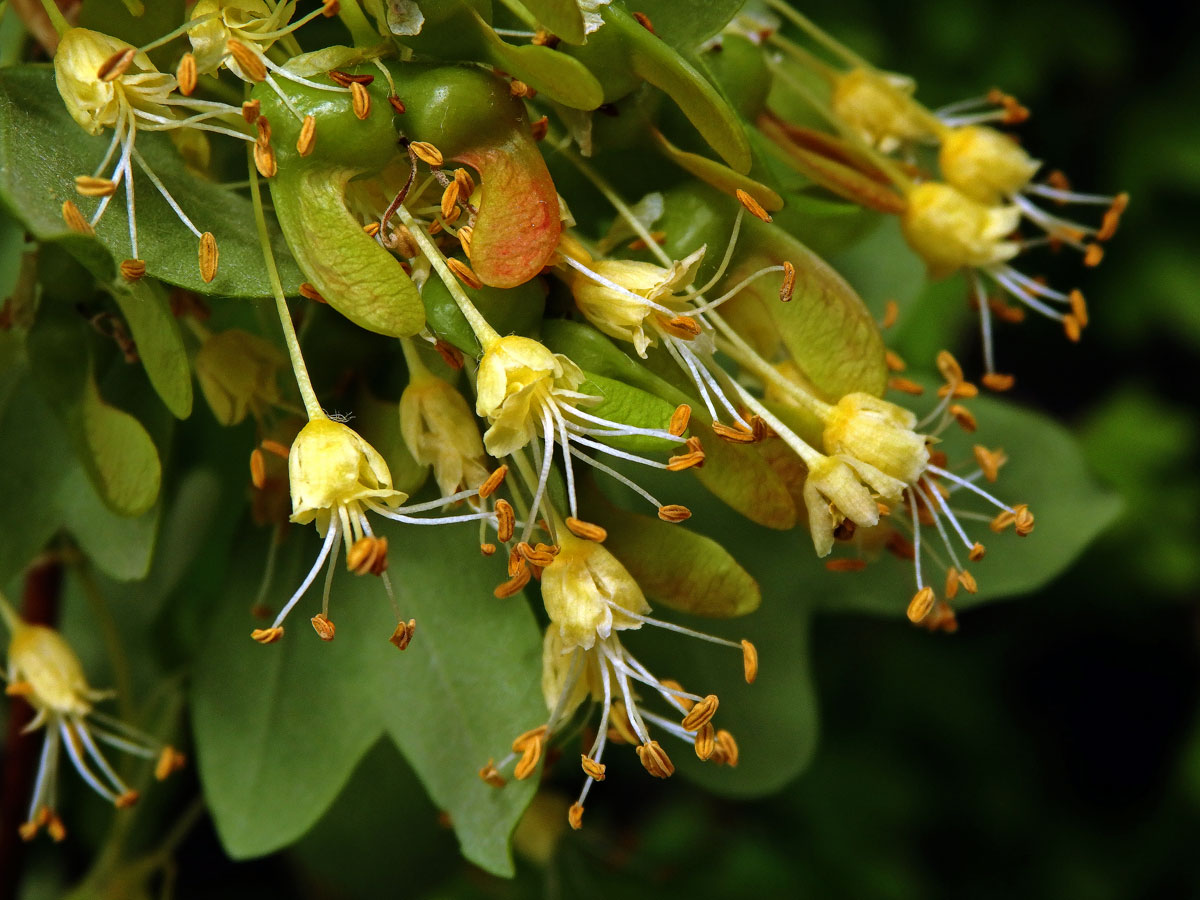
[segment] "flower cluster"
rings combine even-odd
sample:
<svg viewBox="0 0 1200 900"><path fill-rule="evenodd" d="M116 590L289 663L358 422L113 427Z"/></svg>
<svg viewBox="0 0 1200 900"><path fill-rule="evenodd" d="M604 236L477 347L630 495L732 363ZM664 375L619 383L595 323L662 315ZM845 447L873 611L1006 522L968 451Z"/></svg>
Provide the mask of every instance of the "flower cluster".
<svg viewBox="0 0 1200 900"><path fill-rule="evenodd" d="M498 600L538 599L543 622L542 688L548 712L477 773L494 787L533 776L544 758L585 732L579 759L585 782L567 818L578 829L592 784L606 779L606 745L629 743L650 776L667 779L676 768L658 737L679 738L703 761L737 766L739 744L714 722L720 701L657 675L624 644L630 633L654 628L741 652L746 683L758 676L756 646L653 617L651 603L698 614L711 610L695 583L650 576L714 557L712 534L736 535L738 516L781 530L807 526L805 540L833 571L861 570L885 549L912 563L916 591L897 585L895 613L929 629L954 630L956 597L979 588L972 568L985 558L978 522L1024 537L1034 532L1034 514L997 483L1006 451L962 440L980 426L968 405L980 390L949 351L938 354L936 398L923 416L884 390L921 394L855 291L777 216L802 199L752 159L750 136L830 194L897 218L908 246L934 279L963 272L981 320L984 386L1000 392L1014 381L994 368L992 317L1019 318L1021 311L989 295L993 287L1059 323L1075 341L1089 318L1081 292L1062 292L1016 268L1034 247L1069 245L1095 266L1129 198L1076 193L1002 130L1027 112L1001 92L932 112L919 103L911 79L876 69L779 0L767 4L802 36L789 39L780 21L738 17L696 54L749 44L753 79L712 67L720 92L662 40L654 65L673 66L671 79L631 70L632 83L695 84L676 101L711 153L679 150L649 103L628 139L670 171L663 190L635 199L631 180L592 137L593 113L618 112L582 61L553 49L569 36L492 26L469 10L451 21L487 30L488 53L505 54L503 38L528 38L535 55L484 56L465 67L431 10L417 24L406 4L323 4L298 19L295 0L199 0L176 30L143 47L84 28L66 29L53 61L58 90L72 119L89 135L112 134L92 173L75 178L74 192L97 202L89 217L70 199L60 209L68 226L116 252L125 280L160 279L218 297L218 221L199 229L138 148L139 136L159 130L186 141L228 139L244 149L244 170L207 159L204 187L253 212L253 226L228 228L238 250L229 293L273 299L277 323L204 302L186 291L172 299L182 371L194 371L214 421L249 444L255 518L276 528L255 613L270 607L275 550L290 524L314 526L320 543L314 563L275 616L250 632L264 646L281 641L287 620L325 570L321 607L309 619L320 641L336 638L331 609L339 558L352 574L377 576L395 614L391 642L402 651L415 639L417 620L404 617L389 570L389 546L414 526L477 524L478 546ZM100 753L99 742L145 757L158 751L154 740L103 714L72 650L55 631L23 622L4 605L9 632L8 693L26 698L47 732L26 832L65 833L55 810L56 760L63 749L86 782L119 807L137 796ZM198 242L199 285L144 249L156 242L137 230L134 171L145 177ZM654 23L604 0L578 4L578 43L622 48L627 63ZM303 54L296 31L334 15L352 43ZM385 407L391 428L374 428L330 411L338 402ZM809 105L822 129L790 121L769 104L782 94ZM95 227L123 190L128 238ZM1103 206L1098 225L1079 224L1047 206ZM579 76L569 85L524 62L550 58ZM755 579L731 555L712 584ZM709 492L728 507L685 526ZM623 509L633 498L652 504L657 517ZM738 91L755 80L772 87L749 99ZM806 548L787 567L815 565ZM181 761L167 749L159 775ZM296 382L284 389L277 376L287 366ZM155 65L174 53L175 75ZM417 493L429 473L437 490Z"/></svg>

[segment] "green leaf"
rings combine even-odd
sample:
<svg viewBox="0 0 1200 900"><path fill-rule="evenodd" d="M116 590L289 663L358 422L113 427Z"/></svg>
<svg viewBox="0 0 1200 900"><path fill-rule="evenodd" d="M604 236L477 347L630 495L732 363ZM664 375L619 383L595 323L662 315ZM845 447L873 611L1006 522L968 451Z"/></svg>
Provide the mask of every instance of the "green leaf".
<svg viewBox="0 0 1200 900"><path fill-rule="evenodd" d="M184 0L154 0L150 4L140 3L144 8L141 15L134 15L129 11L128 0L85 0L79 11L78 25L120 38L136 47L146 44L173 30L185 19ZM172 61L172 49L152 51L151 55L160 66Z"/></svg>
<svg viewBox="0 0 1200 900"><path fill-rule="evenodd" d="M675 409L674 405L651 393L609 378L585 371L586 380L577 390L603 399L593 405L581 404L581 408L590 414L614 422L641 428L665 430ZM604 442L618 448L648 455L654 458L666 455L678 449L681 445L653 437L634 435L619 437L605 438Z"/></svg>
<svg viewBox="0 0 1200 900"><path fill-rule="evenodd" d="M430 527L382 525L378 532L389 538L392 557L389 570L403 615L417 618L416 637L402 654L386 640L395 625L378 578L337 575L330 614L338 626L336 640L325 645L309 632L304 618L320 609L317 590L300 603L281 642L263 648L248 638L254 624L247 611L261 571L262 553L246 552L221 605L214 610L209 642L199 657L193 696L193 719L202 781L220 837L230 855L240 859L270 852L299 839L329 807L368 748L385 732L396 742L439 808L449 812L466 857L489 872L512 874L508 837L536 785L516 782L499 791L482 784L475 771L491 757L501 757L514 736L546 716L540 693L540 636L528 607L522 602L497 603L490 593L504 569L480 557L472 525ZM274 591L282 600L315 555L317 546L306 529L294 532Z"/></svg>
<svg viewBox="0 0 1200 900"><path fill-rule="evenodd" d="M0 70L0 200L39 241L59 241L103 282L114 278L117 262L131 256L124 197L116 196L96 229L96 239L70 232L61 218L61 204L68 199L78 203L87 217L96 203L76 195L74 177L91 173L104 156L112 135L88 136L70 117L58 94L50 67L26 64ZM259 297L268 295L263 259L250 203L246 198L190 173L165 134L139 134L137 148L199 230L213 231L220 249L220 266L214 282L204 283L198 268L198 242L140 170L136 170L135 187L140 255L151 277L203 294L230 297ZM295 294L302 279L278 233L272 239L286 293Z"/></svg>
<svg viewBox="0 0 1200 900"><path fill-rule="evenodd" d="M685 55L697 49L699 45L720 31L745 4L745 0L636 0L631 7L647 16L653 26L655 34L671 46Z"/></svg>
<svg viewBox="0 0 1200 900"><path fill-rule="evenodd" d="M549 98L568 107L583 110L593 110L604 102L603 89L594 75L576 59L545 46L528 45L516 46L506 43L476 14L472 15L491 61ZM565 5L575 6L574 2L567 0Z"/></svg>
<svg viewBox="0 0 1200 900"><path fill-rule="evenodd" d="M178 321L172 313L166 293L157 282L143 279L131 284L120 281L114 282L112 294L128 325L139 356L152 386L175 417L185 420L191 413L193 397L190 365Z"/></svg>
<svg viewBox="0 0 1200 900"><path fill-rule="evenodd" d="M144 578L149 571L155 547L162 504L157 502L150 510L138 516L118 515L108 508L97 494L82 468L73 467L59 486L56 500L63 524L70 532L86 555L106 574L119 581L136 581Z"/></svg>
<svg viewBox="0 0 1200 900"><path fill-rule="evenodd" d="M648 599L680 611L711 618L727 618L745 615L758 609L762 593L752 576L717 542L677 524L629 512L605 501L597 490L586 495L588 519L609 531L605 545L635 578Z"/></svg>
<svg viewBox="0 0 1200 900"><path fill-rule="evenodd" d="M37 384L63 424L78 457L85 467L103 501L118 515L137 516L149 510L157 498L161 479L161 467L156 447L147 431L132 415L106 403L100 394L82 319L51 304L44 304L27 340L27 347Z"/></svg>
<svg viewBox="0 0 1200 900"><path fill-rule="evenodd" d="M355 173L351 170L308 165L297 165L281 168L272 183L271 194L277 216L297 265L330 306L363 329L392 337L412 336L424 326L424 311L418 292L397 259L367 234L347 209L344 200L346 184Z"/></svg>

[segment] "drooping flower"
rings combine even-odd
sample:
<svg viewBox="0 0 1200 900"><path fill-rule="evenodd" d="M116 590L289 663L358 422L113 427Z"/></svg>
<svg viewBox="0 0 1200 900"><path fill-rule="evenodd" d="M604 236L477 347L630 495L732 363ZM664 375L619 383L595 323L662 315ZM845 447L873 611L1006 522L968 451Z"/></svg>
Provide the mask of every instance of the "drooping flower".
<svg viewBox="0 0 1200 900"><path fill-rule="evenodd" d="M206 336L193 361L199 385L217 421L226 426L240 424L249 413L259 420L267 408L280 402L276 373L288 362L286 356L273 344L240 329L229 329Z"/></svg>
<svg viewBox="0 0 1200 900"><path fill-rule="evenodd" d="M224 104L174 95L178 83L175 77L157 70L146 53L114 37L82 28L71 28L63 35L54 58L57 87L70 114L86 132L95 136L110 128L114 132L108 150L91 175L77 176L75 188L81 196L99 198L99 204L89 220L72 200L63 204L63 219L73 230L90 235L119 188L124 185L131 252L131 257L122 263L121 272L130 281L139 279L145 272L145 263L139 257L133 166L137 165L177 216L199 241L199 267L203 279L209 283L216 275L218 263L217 244L212 232L198 230L136 148L136 137L140 131L168 131L186 129L222 134L247 141L254 139L239 130L209 120L225 118L240 122L240 109Z"/></svg>
<svg viewBox="0 0 1200 900"><path fill-rule="evenodd" d="M394 489L389 467L378 451L345 423L322 416L312 418L298 434L288 454L293 524L314 524L323 541L319 555L304 580L268 628L253 630L252 637L261 643L273 643L282 637L284 620L312 584L323 565L329 561L321 614L311 619L315 630L324 641L333 639L334 627L328 616L332 579L340 547L345 549L348 568L358 574L373 574L381 576L399 621L400 617L387 573L387 538L376 536L368 520L367 511L406 524L441 524L494 519L494 512L478 512L451 516L420 518L408 513L423 512L479 494L477 489L459 492L430 502L400 508L408 495ZM416 623L400 621L392 639L402 650L407 645Z"/></svg>
<svg viewBox="0 0 1200 900"><path fill-rule="evenodd" d="M578 709L588 697L600 704L600 719L595 739L579 759L586 780L577 800L569 810L568 819L573 828L581 827L585 801L592 785L606 776L602 755L609 741L634 744L643 767L654 777L667 778L675 771L673 762L651 732L651 727L690 744L700 759L735 766L737 762L737 746L729 732L716 730L711 722L720 702L715 694L702 697L688 692L672 681L656 678L622 643L617 632L655 626L743 651L745 680L752 682L757 674L757 654L752 644L721 639L649 617L650 607L637 583L620 562L599 543L576 538L564 529L555 529L559 552L542 572L542 597L550 623L544 636L542 687L549 714L547 721L515 738L511 753L497 763L490 761L479 771L482 779L497 787L504 785L503 771L514 762L513 776L522 781L534 772L548 743L568 729ZM654 712L638 693L639 687L658 697L674 715L670 717Z"/></svg>
<svg viewBox="0 0 1200 900"><path fill-rule="evenodd" d="M113 696L109 691L95 690L89 685L78 657L59 632L49 627L27 623L0 596L0 614L10 633L5 678L7 695L26 699L36 714L23 733L46 729L27 818L19 831L24 840L31 840L43 826L56 842L65 838L66 828L56 812L60 757L64 750L78 774L96 792L120 809L135 804L139 795L117 773L101 750L101 744L147 759L157 759L155 774L160 781L185 763L180 753L116 718L96 709L96 704Z"/></svg>
<svg viewBox="0 0 1200 900"><path fill-rule="evenodd" d="M667 445L685 443L686 416L673 417L674 430L643 428L618 422L587 412L583 407L596 404L602 398L579 390L586 380L583 371L565 355L553 353L541 343L530 338L514 335L488 341L478 367L476 413L487 420L490 426L484 435L484 445L490 454L501 458L541 442L541 465L531 508L537 509L545 492L555 444L562 448L567 483L569 515L578 517L573 460L578 460L626 484L658 509L660 517L668 521L680 521L690 515L684 507L666 506L634 482L589 455L581 447L654 468L667 469L672 465L612 447L604 441L633 435L660 439ZM528 540L535 520L531 515L521 540Z"/></svg>

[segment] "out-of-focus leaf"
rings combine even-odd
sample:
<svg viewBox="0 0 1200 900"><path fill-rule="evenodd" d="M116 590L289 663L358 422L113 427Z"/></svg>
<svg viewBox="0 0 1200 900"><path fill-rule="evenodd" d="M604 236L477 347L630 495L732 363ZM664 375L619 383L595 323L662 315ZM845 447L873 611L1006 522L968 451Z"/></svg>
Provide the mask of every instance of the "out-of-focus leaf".
<svg viewBox="0 0 1200 900"><path fill-rule="evenodd" d="M131 14L125 0L85 0L79 10L78 25L120 38L136 47L146 44L173 30L184 20L184 0L152 0L148 3L143 3L144 12L137 16ZM168 52L162 56L152 52L152 57L161 64L171 61Z"/></svg>
<svg viewBox="0 0 1200 900"><path fill-rule="evenodd" d="M472 526L390 527L381 523L378 530L391 541L391 575L403 614L418 620L414 643L401 654L387 640L395 624L379 580L338 573L330 613L338 627L336 640L326 645L309 632L303 617L320 609L317 591L301 602L282 642L262 648L248 637L254 623L246 612L260 574L262 553L247 552L210 625L210 639L200 658L193 693L193 716L201 778L222 842L235 859L261 855L289 844L304 834L331 804L363 754L385 732L394 739L439 808L448 811L467 859L496 874L512 873L508 837L536 785L516 782L497 792L473 775L491 756L501 756L515 735L546 715L540 695L540 637L527 605L521 602L497 603L490 592L503 573L479 556ZM278 579L281 594L298 581L317 545L306 530L294 534Z"/></svg>
<svg viewBox="0 0 1200 900"><path fill-rule="evenodd" d="M63 522L84 552L105 574L119 581L133 581L143 579L149 571L155 546L162 503L155 503L151 509L137 516L118 515L103 504L82 468L73 467L59 486L57 502Z"/></svg>
<svg viewBox="0 0 1200 900"><path fill-rule="evenodd" d="M137 351L151 384L173 415L182 420L191 414L193 396L190 365L177 319L172 315L165 291L155 282L143 279L131 284L120 282L114 283L113 296L129 326Z"/></svg>
<svg viewBox="0 0 1200 900"><path fill-rule="evenodd" d="M78 202L86 217L93 210L92 202L77 197L73 178L91 172L104 155L112 135L88 136L69 116L56 89L52 69L37 64L10 67L0 72L0 199L38 240L60 242L105 282L117 272L115 262L131 256L124 202L113 202L96 228L96 239L72 233L61 219L61 204L67 200ZM261 297L269 292L251 206L247 198L189 173L166 135L150 133L138 135L137 148L198 229L214 233L220 250L220 266L214 281L206 284L199 274L197 239L177 217L148 179L135 167L139 253L151 277L204 294L231 297ZM301 278L280 235L274 233L273 244L286 293L295 294Z"/></svg>
<svg viewBox="0 0 1200 900"><path fill-rule="evenodd" d="M45 304L28 338L27 347L36 382L64 426L78 457L85 467L104 502L119 515L138 516L150 509L158 495L161 478L161 468L156 447L144 427L130 414L107 403L100 394L82 320L50 304Z"/></svg>
<svg viewBox="0 0 1200 900"><path fill-rule="evenodd" d="M587 497L587 517L609 531L605 545L634 577L649 600L694 615L715 618L726 618L744 615L757 609L762 599L758 584L719 543L679 525L629 512L604 501L597 491Z"/></svg>

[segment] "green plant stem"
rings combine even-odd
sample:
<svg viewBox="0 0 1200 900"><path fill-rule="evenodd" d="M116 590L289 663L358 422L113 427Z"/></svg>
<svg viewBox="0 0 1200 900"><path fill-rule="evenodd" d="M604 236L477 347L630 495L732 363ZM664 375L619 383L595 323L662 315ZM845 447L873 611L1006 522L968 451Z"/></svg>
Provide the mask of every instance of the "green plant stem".
<svg viewBox="0 0 1200 900"><path fill-rule="evenodd" d="M338 17L350 32L354 45L360 47L370 47L380 43L381 39L378 33L371 25L361 8L357 0L342 0L339 8Z"/></svg>
<svg viewBox="0 0 1200 900"><path fill-rule="evenodd" d="M400 206L396 214L408 228L455 301L485 352L491 344L500 339L499 333L491 326L466 295L457 279L446 264L443 256L426 232L404 206Z"/></svg>
<svg viewBox="0 0 1200 900"><path fill-rule="evenodd" d="M275 302L277 315L283 332L297 385L307 414L310 420L324 417L324 413L313 388L282 287L270 241L262 201L257 169L253 159L253 148L247 148L249 183L258 232L268 276Z"/></svg>
<svg viewBox="0 0 1200 900"><path fill-rule="evenodd" d="M133 719L131 670L112 611L92 572L85 561L81 561L75 568L82 590L98 626L112 670L117 703L122 719Z"/></svg>
<svg viewBox="0 0 1200 900"><path fill-rule="evenodd" d="M42 7L51 23L60 37L70 28L69 24L54 0L41 0Z"/></svg>

